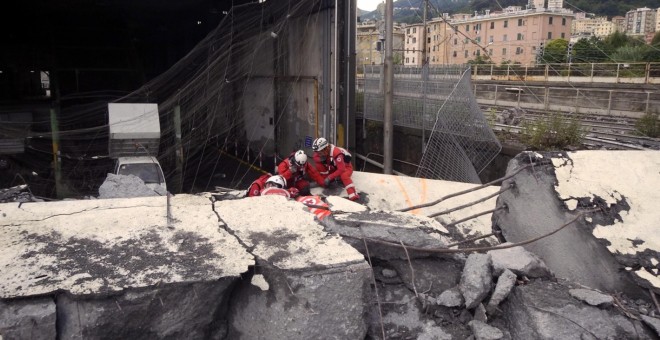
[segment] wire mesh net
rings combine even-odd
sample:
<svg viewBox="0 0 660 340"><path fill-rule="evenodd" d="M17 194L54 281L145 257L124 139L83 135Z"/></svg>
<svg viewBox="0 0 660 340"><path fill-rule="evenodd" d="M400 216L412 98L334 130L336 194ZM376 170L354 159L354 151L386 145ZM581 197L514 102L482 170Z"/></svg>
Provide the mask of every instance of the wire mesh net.
<svg viewBox="0 0 660 340"><path fill-rule="evenodd" d="M412 67L398 67L394 68L393 124L399 126L421 129L430 131L416 176L426 178L475 183L481 183L478 175L494 158L501 151L501 146L491 129L476 101L470 81L470 69L459 66L443 66L425 69ZM379 66L365 67L364 86L364 103L363 114L366 119L383 121L384 103L383 89L384 85L380 75L383 69Z"/></svg>

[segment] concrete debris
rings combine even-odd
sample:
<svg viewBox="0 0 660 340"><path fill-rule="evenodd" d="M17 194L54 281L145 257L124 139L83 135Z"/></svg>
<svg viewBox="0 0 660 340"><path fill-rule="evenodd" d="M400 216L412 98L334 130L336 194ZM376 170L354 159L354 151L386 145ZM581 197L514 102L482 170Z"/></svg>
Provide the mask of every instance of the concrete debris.
<svg viewBox="0 0 660 340"><path fill-rule="evenodd" d="M499 277L494 291L488 303L488 310L490 314L494 314L497 309L498 305L507 297L515 285L517 278L516 274L515 274L508 269L506 269Z"/></svg>
<svg viewBox="0 0 660 340"><path fill-rule="evenodd" d="M515 190L510 190L498 196L498 206L506 205L508 210L493 213L492 220L495 226L502 230L503 237L510 242L521 242L549 233L570 222L569 226L551 236L523 246L524 248L540 257L554 275L603 291L619 291L634 297L642 296L642 291L634 282L629 274L621 270L621 266L602 241L597 239L590 231L590 227L584 218L579 217L573 222L578 212L569 210L559 197L555 187L557 180L555 169L571 168L572 161L562 153L544 153L541 159L532 159L531 154L521 153L511 160L506 173L511 174L534 162L532 166L525 168L514 177L503 182L502 187L515 183ZM592 173L583 173L579 178L584 185L595 186ZM628 178L613 173L606 176L599 176L600 181L607 182L615 177ZM564 165L555 165L552 160L561 156ZM599 167L621 169L610 162ZM651 198L640 198L640 201L654 202ZM639 152L645 155L639 157L654 157L645 152ZM638 163L645 163L648 158L645 158ZM657 210L648 206L647 210ZM589 158L583 161L590 164ZM622 159L620 164L628 163ZM571 178L577 178L574 172ZM566 171L567 177L571 171ZM592 216L599 215L593 212Z"/></svg>
<svg viewBox="0 0 660 340"><path fill-rule="evenodd" d="M490 255L484 254L470 254L465 264L460 281L459 288L465 300L466 309L472 309L478 306L490 292L492 284L491 267L491 259Z"/></svg>
<svg viewBox="0 0 660 340"><path fill-rule="evenodd" d="M259 288L263 291L267 291L269 289L269 285L267 281L265 279L263 275L259 274L255 274L252 278L251 283L255 286Z"/></svg>
<svg viewBox="0 0 660 340"><path fill-rule="evenodd" d="M487 323L488 319L486 314L486 310L483 304L484 303L480 303L475 309L474 311L473 320L482 321L480 322Z"/></svg>
<svg viewBox="0 0 660 340"><path fill-rule="evenodd" d="M496 277L503 273L507 269L520 276L526 276L531 278L544 277L550 277L551 273L542 260L537 256L521 247L514 247L505 249L488 251L488 253L491 257L493 266L493 272ZM508 242L503 244L504 245L512 244Z"/></svg>
<svg viewBox="0 0 660 340"><path fill-rule="evenodd" d="M572 298L568 292L569 288L558 282L551 282L538 279L530 282L526 285L516 286L508 298L502 304L505 319L509 330L514 339L566 339L570 340L593 339L655 339L654 335L637 320L630 319L618 313L616 309L602 309L585 304Z"/></svg>
<svg viewBox="0 0 660 340"><path fill-rule="evenodd" d="M474 320L468 323L473 333L476 340L498 340L504 338L504 333L500 330L498 328L487 325L486 323L478 320Z"/></svg>
<svg viewBox="0 0 660 340"><path fill-rule="evenodd" d="M412 291L425 292L436 297L446 290L457 286L460 280L460 273L463 265L456 260L443 258L421 258L411 262L404 260L393 260L389 261L399 274L404 284ZM437 275L437 273L444 273L444 275ZM413 288L413 276L415 285ZM411 270L411 266L414 273Z"/></svg>
<svg viewBox="0 0 660 340"><path fill-rule="evenodd" d="M21 202L43 202L43 200L35 197L31 194L27 185L21 185L8 188L0 189L0 203Z"/></svg>
<svg viewBox="0 0 660 340"><path fill-rule="evenodd" d="M385 268L381 272L384 277L389 278L393 278L397 277L398 274L397 273L395 270L393 270Z"/></svg>
<svg viewBox="0 0 660 340"><path fill-rule="evenodd" d="M660 335L660 319L658 318L650 317L643 315L641 317L645 324L646 324L654 330L659 337Z"/></svg>
<svg viewBox="0 0 660 340"><path fill-rule="evenodd" d="M99 198L105 199L116 198L146 197L151 196L166 196L167 192L163 190L161 186L157 186L153 189L148 187L143 180L136 176L132 175L117 175L109 173L108 174L107 178L99 188Z"/></svg>
<svg viewBox="0 0 660 340"><path fill-rule="evenodd" d="M614 300L612 296L601 293L593 290L585 289L572 289L568 291L570 295L577 299L585 302L593 306L599 306L604 307L611 306Z"/></svg>
<svg viewBox="0 0 660 340"><path fill-rule="evenodd" d="M0 338L5 339L27 339L48 340L57 338L56 323L56 306L54 301L50 298L46 297L21 300L0 300Z"/></svg>
<svg viewBox="0 0 660 340"><path fill-rule="evenodd" d="M437 304L442 306L449 307L459 307L463 305L464 301L463 297L458 287L454 287L444 291L440 295L436 300Z"/></svg>

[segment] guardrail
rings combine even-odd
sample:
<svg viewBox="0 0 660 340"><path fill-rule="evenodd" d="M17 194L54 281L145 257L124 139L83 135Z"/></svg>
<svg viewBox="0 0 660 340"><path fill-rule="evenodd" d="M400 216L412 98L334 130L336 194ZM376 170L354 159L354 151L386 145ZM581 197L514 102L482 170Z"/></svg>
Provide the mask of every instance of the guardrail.
<svg viewBox="0 0 660 340"><path fill-rule="evenodd" d="M518 81L561 82L590 83L610 83L633 84L660 84L660 63L572 63L568 64L549 64L529 66L513 64L503 65L489 64L471 65L471 80Z"/></svg>

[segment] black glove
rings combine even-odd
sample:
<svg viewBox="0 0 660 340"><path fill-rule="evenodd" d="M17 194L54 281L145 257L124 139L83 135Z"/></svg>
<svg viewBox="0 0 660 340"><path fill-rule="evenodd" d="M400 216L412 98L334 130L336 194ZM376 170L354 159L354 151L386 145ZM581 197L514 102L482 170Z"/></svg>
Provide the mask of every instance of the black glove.
<svg viewBox="0 0 660 340"><path fill-rule="evenodd" d="M329 178L325 178L324 181L325 187L328 187L330 184L331 180Z"/></svg>

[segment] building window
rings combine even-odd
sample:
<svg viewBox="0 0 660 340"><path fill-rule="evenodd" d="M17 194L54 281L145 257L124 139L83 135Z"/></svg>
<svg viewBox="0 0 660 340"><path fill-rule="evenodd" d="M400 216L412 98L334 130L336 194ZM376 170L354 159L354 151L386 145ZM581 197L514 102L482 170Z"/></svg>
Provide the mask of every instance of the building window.
<svg viewBox="0 0 660 340"><path fill-rule="evenodd" d="M552 39L552 32L548 32L547 39L550 40Z"/></svg>
<svg viewBox="0 0 660 340"><path fill-rule="evenodd" d="M562 26L566 26L566 18L562 18Z"/></svg>
<svg viewBox="0 0 660 340"><path fill-rule="evenodd" d="M503 35L503 40L504 42L508 41L508 35L506 34Z"/></svg>
<svg viewBox="0 0 660 340"><path fill-rule="evenodd" d="M519 55L523 53L523 48L519 47L517 47L516 50L516 55Z"/></svg>
<svg viewBox="0 0 660 340"><path fill-rule="evenodd" d="M407 65L409 62L409 58L406 58L406 61L405 61Z"/></svg>
<svg viewBox="0 0 660 340"><path fill-rule="evenodd" d="M469 51L465 50L464 53L465 58L468 58L469 53L467 52Z"/></svg>
<svg viewBox="0 0 660 340"><path fill-rule="evenodd" d="M406 43L409 44L410 44L410 38L408 38Z"/></svg>
<svg viewBox="0 0 660 340"><path fill-rule="evenodd" d="M524 39L524 37L522 33L518 33L517 36L517 40L519 40L519 41Z"/></svg>
<svg viewBox="0 0 660 340"><path fill-rule="evenodd" d="M481 43L481 37L476 37L476 41L477 43Z"/></svg>
<svg viewBox="0 0 660 340"><path fill-rule="evenodd" d="M491 56L493 55L493 49L490 49L488 55Z"/></svg>
<svg viewBox="0 0 660 340"><path fill-rule="evenodd" d="M476 56L480 56L480 51L478 48L476 51Z"/></svg>
<svg viewBox="0 0 660 340"><path fill-rule="evenodd" d="M415 59L414 56L412 59L412 63L415 63Z"/></svg>
<svg viewBox="0 0 660 340"><path fill-rule="evenodd" d="M508 49L504 48L502 50L502 55L505 56L506 56L507 52L507 50Z"/></svg>
<svg viewBox="0 0 660 340"><path fill-rule="evenodd" d="M508 20L505 20L503 24L503 27L506 28L508 27Z"/></svg>
<svg viewBox="0 0 660 340"><path fill-rule="evenodd" d="M454 45L455 45L459 44L457 42L457 38L455 38L454 41Z"/></svg>
<svg viewBox="0 0 660 340"><path fill-rule="evenodd" d="M523 26L523 22L524 23L522 18L521 18L519 19L518 20L518 26Z"/></svg>
<svg viewBox="0 0 660 340"><path fill-rule="evenodd" d="M489 39L489 43L493 43L494 41L494 36L490 36Z"/></svg>
<svg viewBox="0 0 660 340"><path fill-rule="evenodd" d="M549 25L552 25L553 23L553 17L549 17Z"/></svg>
<svg viewBox="0 0 660 340"><path fill-rule="evenodd" d="M431 43L431 39L429 36L427 39L428 44L429 43Z"/></svg>
<svg viewBox="0 0 660 340"><path fill-rule="evenodd" d="M431 32L431 28L429 26L427 29L427 33L430 33Z"/></svg>
<svg viewBox="0 0 660 340"><path fill-rule="evenodd" d="M490 29L494 29L495 27L494 28L495 24L496 23L492 22L490 24Z"/></svg>
<svg viewBox="0 0 660 340"><path fill-rule="evenodd" d="M409 28L406 30L408 35L409 33L410 35L410 28Z"/></svg>
<svg viewBox="0 0 660 340"><path fill-rule="evenodd" d="M413 28L413 33L416 33L416 28Z"/></svg>
<svg viewBox="0 0 660 340"><path fill-rule="evenodd" d="M466 25L466 32L469 32L470 28L470 25Z"/></svg>
<svg viewBox="0 0 660 340"><path fill-rule="evenodd" d="M454 51L453 53L453 57L456 58L457 56L457 51Z"/></svg>
<svg viewBox="0 0 660 340"><path fill-rule="evenodd" d="M565 37L565 33L561 33L561 38L564 39Z"/></svg>
<svg viewBox="0 0 660 340"><path fill-rule="evenodd" d="M416 37L413 37L412 39L412 43L415 44L416 44Z"/></svg>

